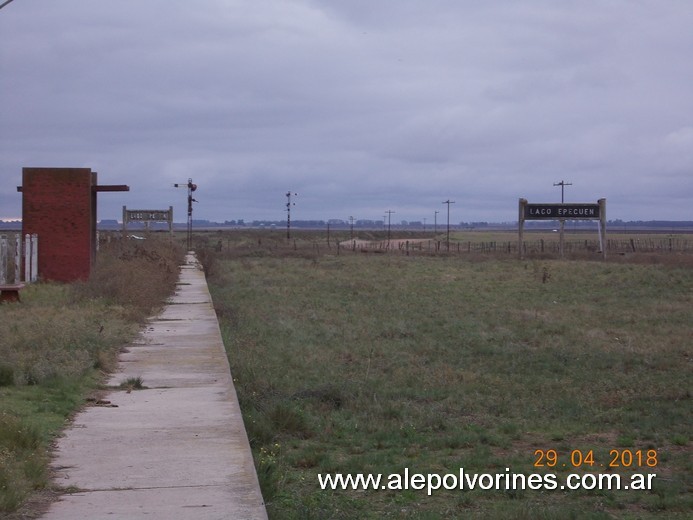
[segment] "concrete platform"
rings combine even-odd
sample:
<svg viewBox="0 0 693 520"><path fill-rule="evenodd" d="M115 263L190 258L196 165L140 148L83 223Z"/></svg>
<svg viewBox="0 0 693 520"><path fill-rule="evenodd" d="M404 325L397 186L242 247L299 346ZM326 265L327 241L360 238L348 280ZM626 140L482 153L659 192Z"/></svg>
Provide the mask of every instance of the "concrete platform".
<svg viewBox="0 0 693 520"><path fill-rule="evenodd" d="M187 262L182 268L177 292L160 315L152 319L141 336L120 359L119 369L108 384L114 387L131 378L140 378L147 389L111 392L104 399L117 406L92 406L77 415L72 426L59 441L53 467L56 472L56 484L71 491L56 501L42 518L46 520L107 519L218 520L267 518L249 445L216 318L204 275L192 255L188 255Z"/></svg>

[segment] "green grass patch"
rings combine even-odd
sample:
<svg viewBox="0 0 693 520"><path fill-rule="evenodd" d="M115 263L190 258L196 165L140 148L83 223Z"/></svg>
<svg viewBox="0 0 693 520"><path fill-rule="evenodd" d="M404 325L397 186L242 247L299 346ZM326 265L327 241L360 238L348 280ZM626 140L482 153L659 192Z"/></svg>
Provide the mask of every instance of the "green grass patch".
<svg viewBox="0 0 693 520"><path fill-rule="evenodd" d="M84 402L86 397L103 383L105 373L114 368L117 355L121 348L135 337L143 320L173 291L177 275L177 266L182 262L182 249L169 241L148 240L145 244L118 242L102 248L89 281L73 284L39 283L28 285L22 292L22 303L0 305L0 516L17 511L33 491L48 486L47 465L51 443L70 417Z"/></svg>
<svg viewBox="0 0 693 520"><path fill-rule="evenodd" d="M686 446L691 433L690 340L692 329L693 270L688 267L546 260L528 261L392 255L316 254L314 248L284 249L247 244L217 257L211 287L241 406L271 518L685 518L690 512L691 459ZM593 450L598 463L608 463L611 449L656 449L659 457L657 489L652 491L550 492L439 491L430 496L418 491L321 491L316 477L320 473L403 473L405 468L417 473L500 472L533 473L536 449L556 449L566 461L572 450ZM271 469L261 460L272 452ZM634 468L621 468L627 476Z"/></svg>
<svg viewBox="0 0 693 520"><path fill-rule="evenodd" d="M92 377L79 380L53 379L50 383L28 386L27 385L0 388L0 512L10 512L16 510L33 491L44 488L48 483L46 468L49 454L48 449L50 443L72 412L82 404L85 391L96 383Z"/></svg>

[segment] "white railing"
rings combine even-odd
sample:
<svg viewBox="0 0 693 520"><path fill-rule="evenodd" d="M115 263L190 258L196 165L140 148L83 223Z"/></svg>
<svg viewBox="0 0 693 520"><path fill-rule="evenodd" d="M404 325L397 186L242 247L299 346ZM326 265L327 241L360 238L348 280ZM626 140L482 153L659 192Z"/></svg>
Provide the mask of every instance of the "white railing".
<svg viewBox="0 0 693 520"><path fill-rule="evenodd" d="M37 281L38 277L38 235L25 235L23 240L21 234L17 234L11 237L4 235L0 235L0 285L11 284L17 284L23 281L29 283Z"/></svg>

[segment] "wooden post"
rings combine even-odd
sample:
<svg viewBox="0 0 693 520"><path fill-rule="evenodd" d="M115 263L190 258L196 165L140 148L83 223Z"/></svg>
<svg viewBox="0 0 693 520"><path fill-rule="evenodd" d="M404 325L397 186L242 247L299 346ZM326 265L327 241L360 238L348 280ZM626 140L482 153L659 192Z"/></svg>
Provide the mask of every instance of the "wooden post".
<svg viewBox="0 0 693 520"><path fill-rule="evenodd" d="M7 280L8 242L6 235L0 235L0 285L6 284Z"/></svg>
<svg viewBox="0 0 693 520"><path fill-rule="evenodd" d="M126 208L125 204L123 207L123 212L122 223L123 221L122 228L122 238L125 239L127 235L128 214Z"/></svg>
<svg viewBox="0 0 693 520"><path fill-rule="evenodd" d="M602 256L605 261L607 256L606 239L606 225L607 221L606 216L606 199L601 197L598 201L600 212L600 237L603 241L604 247L602 247Z"/></svg>
<svg viewBox="0 0 693 520"><path fill-rule="evenodd" d="M562 219L559 222L559 228L560 232L559 241L559 255L562 259L564 256L564 237L565 221L566 220Z"/></svg>
<svg viewBox="0 0 693 520"><path fill-rule="evenodd" d="M29 282L36 282L38 278L38 234L31 234L31 269L30 278Z"/></svg>
<svg viewBox="0 0 693 520"><path fill-rule="evenodd" d="M15 236L15 244L14 267L14 283L17 284L21 281L21 266L22 246L22 242L21 233L17 233Z"/></svg>
<svg viewBox="0 0 693 520"><path fill-rule="evenodd" d="M523 258L523 238L525 215L525 207L527 203L527 199L521 198L519 200L518 230L518 256L521 261Z"/></svg>
<svg viewBox="0 0 693 520"><path fill-rule="evenodd" d="M23 249L24 253L24 279L27 283L30 281L31 257L31 246L30 235L26 234L24 237Z"/></svg>

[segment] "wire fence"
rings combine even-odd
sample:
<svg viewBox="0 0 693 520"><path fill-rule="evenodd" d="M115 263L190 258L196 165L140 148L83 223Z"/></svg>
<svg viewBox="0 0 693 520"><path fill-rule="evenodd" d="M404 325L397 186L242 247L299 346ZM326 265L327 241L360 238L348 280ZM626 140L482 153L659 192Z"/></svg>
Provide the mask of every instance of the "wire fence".
<svg viewBox="0 0 693 520"><path fill-rule="evenodd" d="M338 249L350 251L387 253L396 252L407 254L425 253L430 254L449 253L458 254L469 253L518 255L519 241L457 241L448 243L440 240L395 240L373 241L351 240L338 243ZM693 240L679 237L663 237L658 239L646 239L634 238L626 240L606 240L605 245L607 254L647 253L693 253ZM547 239L527 240L522 241L523 254L560 254L560 242L558 238L554 240ZM582 239L584 240L565 240L563 244L564 254L587 253L602 253L599 240Z"/></svg>

